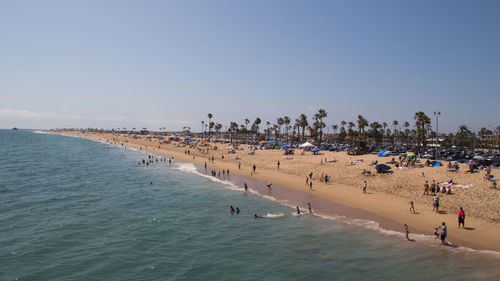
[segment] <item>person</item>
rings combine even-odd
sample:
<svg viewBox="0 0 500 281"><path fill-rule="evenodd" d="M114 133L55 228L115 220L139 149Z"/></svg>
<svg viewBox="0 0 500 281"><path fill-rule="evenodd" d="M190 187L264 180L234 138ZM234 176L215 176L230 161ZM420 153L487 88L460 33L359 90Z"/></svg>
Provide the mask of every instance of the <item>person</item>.
<svg viewBox="0 0 500 281"><path fill-rule="evenodd" d="M465 213L462 207L461 206L458 212L457 211L458 221L458 227L459 229L461 224L463 229L464 228L466 227L464 225L465 221Z"/></svg>
<svg viewBox="0 0 500 281"><path fill-rule="evenodd" d="M204 165L205 171L207 171L207 163L205 160Z"/></svg>
<svg viewBox="0 0 500 281"><path fill-rule="evenodd" d="M368 182L364 181L363 190L363 194L367 194L367 190L366 192L367 187L367 183Z"/></svg>
<svg viewBox="0 0 500 281"><path fill-rule="evenodd" d="M230 208L230 212L232 216L233 215L235 211L235 210L231 204Z"/></svg>
<svg viewBox="0 0 500 281"><path fill-rule="evenodd" d="M436 184L434 179L431 185L431 191L432 195L435 195L436 188Z"/></svg>
<svg viewBox="0 0 500 281"><path fill-rule="evenodd" d="M414 206L414 202L412 201L409 202L410 206L410 212L413 212L415 215L416 213Z"/></svg>
<svg viewBox="0 0 500 281"><path fill-rule="evenodd" d="M248 191L248 186L245 182L244 184L244 187L245 191Z"/></svg>
<svg viewBox="0 0 500 281"><path fill-rule="evenodd" d="M433 210L437 213L439 213L439 199L438 195L435 195L433 199Z"/></svg>
<svg viewBox="0 0 500 281"><path fill-rule="evenodd" d="M308 210L311 214L312 212L312 208L310 202L308 202Z"/></svg>
<svg viewBox="0 0 500 281"><path fill-rule="evenodd" d="M236 214L239 214L240 212L240 211L239 207L236 207Z"/></svg>
<svg viewBox="0 0 500 281"><path fill-rule="evenodd" d="M313 172L310 172L309 177L312 181Z"/></svg>
<svg viewBox="0 0 500 281"><path fill-rule="evenodd" d="M298 214L300 215L300 210L298 206L296 207L297 213Z"/></svg>
<svg viewBox="0 0 500 281"><path fill-rule="evenodd" d="M256 214L254 214L254 218L263 218L263 216L260 216Z"/></svg>
<svg viewBox="0 0 500 281"><path fill-rule="evenodd" d="M406 223L404 226L405 234L406 241L407 240L409 241L410 240L409 235L409 229Z"/></svg>
<svg viewBox="0 0 500 281"><path fill-rule="evenodd" d="M438 231L439 229L439 227L435 227L435 230L434 235L435 237L434 241L438 239L440 235Z"/></svg>
<svg viewBox="0 0 500 281"><path fill-rule="evenodd" d="M447 234L447 225L446 227L445 222L442 222L440 238L441 238L441 243L444 245L446 242L445 241Z"/></svg>
<svg viewBox="0 0 500 281"><path fill-rule="evenodd" d="M313 186L312 179L309 183L310 190L312 190L312 184Z"/></svg>
<svg viewBox="0 0 500 281"><path fill-rule="evenodd" d="M238 169L241 170L241 162L239 160L238 165Z"/></svg>
<svg viewBox="0 0 500 281"><path fill-rule="evenodd" d="M305 182L306 186L309 185L309 177L306 177L306 181Z"/></svg>
<svg viewBox="0 0 500 281"><path fill-rule="evenodd" d="M268 191L271 191L272 190L271 185L272 187L272 183L268 183L267 185Z"/></svg>
<svg viewBox="0 0 500 281"><path fill-rule="evenodd" d="M278 161L277 164L277 170L281 169L280 168L280 161Z"/></svg>
<svg viewBox="0 0 500 281"><path fill-rule="evenodd" d="M424 191L423 195L428 195L429 189L429 185L427 179L424 185Z"/></svg>
<svg viewBox="0 0 500 281"><path fill-rule="evenodd" d="M256 171L256 166L254 163L253 168L253 172L255 175Z"/></svg>

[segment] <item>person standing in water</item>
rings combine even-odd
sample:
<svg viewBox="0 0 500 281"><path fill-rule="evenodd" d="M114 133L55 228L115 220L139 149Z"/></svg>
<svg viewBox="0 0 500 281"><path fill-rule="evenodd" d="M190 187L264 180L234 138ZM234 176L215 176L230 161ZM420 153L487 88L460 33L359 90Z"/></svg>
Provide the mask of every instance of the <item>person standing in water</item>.
<svg viewBox="0 0 500 281"><path fill-rule="evenodd" d="M245 191L248 191L248 187L246 183L244 183L244 187Z"/></svg>
<svg viewBox="0 0 500 281"><path fill-rule="evenodd" d="M407 240L409 241L410 240L409 235L409 229L406 223L404 226L405 234L406 241Z"/></svg>
<svg viewBox="0 0 500 281"><path fill-rule="evenodd" d="M298 206L296 207L297 213L299 216L300 214L300 210Z"/></svg>
<svg viewBox="0 0 500 281"><path fill-rule="evenodd" d="M312 208L310 202L308 202L308 210L311 214L312 212Z"/></svg>
<svg viewBox="0 0 500 281"><path fill-rule="evenodd" d="M440 238L441 238L441 244L444 245L446 244L446 239L445 241L447 234L447 225L446 227L445 222L442 222Z"/></svg>
<svg viewBox="0 0 500 281"><path fill-rule="evenodd" d="M230 209L230 214L233 215L235 211L235 210L231 204L229 211Z"/></svg>

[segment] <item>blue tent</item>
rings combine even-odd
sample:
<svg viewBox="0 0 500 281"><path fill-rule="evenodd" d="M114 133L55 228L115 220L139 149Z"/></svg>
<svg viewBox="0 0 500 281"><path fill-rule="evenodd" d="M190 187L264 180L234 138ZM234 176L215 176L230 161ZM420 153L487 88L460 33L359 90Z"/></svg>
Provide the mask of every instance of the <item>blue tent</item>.
<svg viewBox="0 0 500 281"><path fill-rule="evenodd" d="M442 163L439 161L432 161L431 163L432 167L437 167L442 166Z"/></svg>
<svg viewBox="0 0 500 281"><path fill-rule="evenodd" d="M383 164L379 164L375 166L375 170L376 169L378 173L383 173L388 171L392 168L390 166Z"/></svg>
<svg viewBox="0 0 500 281"><path fill-rule="evenodd" d="M270 144L279 143L277 141L271 140L266 142Z"/></svg>
<svg viewBox="0 0 500 281"><path fill-rule="evenodd" d="M280 147L280 148L285 149L291 148L291 146L287 145L283 145L281 146Z"/></svg>
<svg viewBox="0 0 500 281"><path fill-rule="evenodd" d="M310 152L318 152L322 150L319 148L315 148L310 150L312 151Z"/></svg>
<svg viewBox="0 0 500 281"><path fill-rule="evenodd" d="M193 137L191 136L186 136L185 139L191 139Z"/></svg>
<svg viewBox="0 0 500 281"><path fill-rule="evenodd" d="M384 150L380 151L377 155L378 157L382 157L386 156L387 152L386 150Z"/></svg>

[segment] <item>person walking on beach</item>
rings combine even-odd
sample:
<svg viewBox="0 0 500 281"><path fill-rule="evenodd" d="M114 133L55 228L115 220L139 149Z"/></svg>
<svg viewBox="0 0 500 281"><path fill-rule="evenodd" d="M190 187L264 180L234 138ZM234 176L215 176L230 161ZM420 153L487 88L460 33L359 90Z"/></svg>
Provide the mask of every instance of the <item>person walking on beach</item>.
<svg viewBox="0 0 500 281"><path fill-rule="evenodd" d="M436 184L434 179L431 185L431 192L434 197L436 190Z"/></svg>
<svg viewBox="0 0 500 281"><path fill-rule="evenodd" d="M253 168L253 172L255 175L256 171L256 165L254 164L252 168Z"/></svg>
<svg viewBox="0 0 500 281"><path fill-rule="evenodd" d="M312 208L310 202L308 202L308 209L309 213L312 213Z"/></svg>
<svg viewBox="0 0 500 281"><path fill-rule="evenodd" d="M447 225L446 227L445 222L442 222L440 238L441 238L441 244L444 245L446 244L446 239L445 241L447 234Z"/></svg>
<svg viewBox="0 0 500 281"><path fill-rule="evenodd" d="M309 185L309 177L306 177L305 185L307 185L305 186Z"/></svg>
<svg viewBox="0 0 500 281"><path fill-rule="evenodd" d="M309 187L312 192L312 184L313 186L312 179L309 183Z"/></svg>
<svg viewBox="0 0 500 281"><path fill-rule="evenodd" d="M458 212L457 211L458 221L458 227L459 229L461 224L463 229L464 228L466 227L464 225L465 221L465 212L461 206Z"/></svg>
<svg viewBox="0 0 500 281"><path fill-rule="evenodd" d="M413 214L417 214L416 213L414 206L414 202L412 201L409 202L410 206L410 212L412 212Z"/></svg>
<svg viewBox="0 0 500 281"><path fill-rule="evenodd" d="M281 169L280 168L280 161L278 161L277 164L277 170Z"/></svg>
<svg viewBox="0 0 500 281"><path fill-rule="evenodd" d="M238 165L238 169L241 170L241 162L239 160Z"/></svg>
<svg viewBox="0 0 500 281"><path fill-rule="evenodd" d="M405 236L406 240L410 241L408 240L410 240L409 235L409 229L407 225L407 224L404 225Z"/></svg>
<svg viewBox="0 0 500 281"><path fill-rule="evenodd" d="M364 181L363 190L363 194L367 194L367 190L366 192L367 188L367 183L368 182Z"/></svg>

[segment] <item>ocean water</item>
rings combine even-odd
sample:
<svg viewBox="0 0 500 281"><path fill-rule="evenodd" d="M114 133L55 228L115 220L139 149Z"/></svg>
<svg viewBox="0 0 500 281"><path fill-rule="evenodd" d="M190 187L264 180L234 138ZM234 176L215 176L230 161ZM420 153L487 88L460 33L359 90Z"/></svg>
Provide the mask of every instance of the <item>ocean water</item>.
<svg viewBox="0 0 500 281"><path fill-rule="evenodd" d="M153 163L150 167L136 164L147 155L142 152L85 139L24 131L0 130L0 280L431 280L499 280L498 255L468 250L404 241L400 236L388 235L356 225L307 214L296 216L292 208L254 193L236 189L232 186L197 175L188 164ZM240 215L230 215L228 210L230 204L241 209ZM261 219L254 219L253 213L267 216Z"/></svg>

